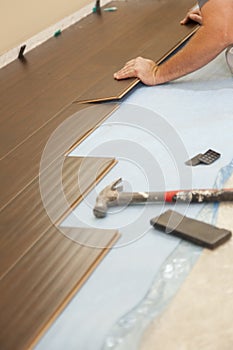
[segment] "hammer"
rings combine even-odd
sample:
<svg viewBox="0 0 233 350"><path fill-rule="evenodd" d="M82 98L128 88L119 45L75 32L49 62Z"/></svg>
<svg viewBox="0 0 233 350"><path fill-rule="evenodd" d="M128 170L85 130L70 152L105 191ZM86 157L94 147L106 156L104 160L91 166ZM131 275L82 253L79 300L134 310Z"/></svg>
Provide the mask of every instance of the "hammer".
<svg viewBox="0 0 233 350"><path fill-rule="evenodd" d="M142 203L150 203L167 202L172 203L176 202L183 203L195 203L212 202L233 201L233 188L218 190L220 189L182 190L169 191L157 192L123 192L123 186L118 186L122 181L121 177L109 185L104 188L97 197L95 206L93 210L94 215L98 218L104 218L107 214L108 207L127 205L137 204Z"/></svg>

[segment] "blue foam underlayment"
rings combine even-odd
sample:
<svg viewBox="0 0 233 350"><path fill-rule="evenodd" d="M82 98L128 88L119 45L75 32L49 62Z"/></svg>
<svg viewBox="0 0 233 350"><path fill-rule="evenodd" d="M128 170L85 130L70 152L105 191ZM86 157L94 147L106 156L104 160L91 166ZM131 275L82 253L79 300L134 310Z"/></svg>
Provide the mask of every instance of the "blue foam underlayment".
<svg viewBox="0 0 233 350"><path fill-rule="evenodd" d="M121 210L112 210L104 220L98 220L93 216L92 210L97 193L105 186L119 177L123 177L127 191L169 190L181 188L212 188L219 170L232 161L233 115L233 86L232 77L225 63L223 53L207 66L196 72L175 82L161 86L153 87L140 86L126 98L117 111L99 128L84 141L71 155L84 156L114 156L120 161L62 224L81 227L89 226L105 228L117 228L122 233L122 237L99 265L94 272L36 346L37 350L47 349L92 350L102 349L117 322L132 309L144 298L164 263L179 245L180 240L162 234L150 227L149 220L171 206L154 205L131 207ZM210 166L201 166L190 168L184 165L184 161L198 153L204 152L211 148L221 153L221 158ZM203 207L202 205L181 205L174 209L195 218ZM218 186L222 185L223 177Z"/></svg>
<svg viewBox="0 0 233 350"><path fill-rule="evenodd" d="M132 350L139 349L144 332L152 321L163 312L178 291L185 279L192 269L202 252L202 248L181 240L169 257L165 260L146 294L138 304L116 322L107 336L103 345L103 350ZM215 222L218 204L216 203L205 204L197 216L197 219L213 224ZM227 180L233 173L233 158L231 163L220 170L216 179L214 186L216 188L222 188Z"/></svg>

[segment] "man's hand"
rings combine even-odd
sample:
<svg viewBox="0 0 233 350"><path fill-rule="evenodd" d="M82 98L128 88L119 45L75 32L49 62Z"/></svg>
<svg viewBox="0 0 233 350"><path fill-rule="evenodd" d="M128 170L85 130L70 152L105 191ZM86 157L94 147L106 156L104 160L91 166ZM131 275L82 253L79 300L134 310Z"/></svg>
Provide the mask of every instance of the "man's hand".
<svg viewBox="0 0 233 350"><path fill-rule="evenodd" d="M191 20L192 20L200 24L201 26L203 21L202 17L201 12L199 8L194 8L196 9L191 9L187 14L184 19L180 21L180 24L186 24Z"/></svg>
<svg viewBox="0 0 233 350"><path fill-rule="evenodd" d="M133 59L126 63L124 67L114 74L114 78L118 80L135 77L139 78L144 85L155 85L156 83L156 72L158 68L158 67L154 61L140 57L135 58L137 59Z"/></svg>

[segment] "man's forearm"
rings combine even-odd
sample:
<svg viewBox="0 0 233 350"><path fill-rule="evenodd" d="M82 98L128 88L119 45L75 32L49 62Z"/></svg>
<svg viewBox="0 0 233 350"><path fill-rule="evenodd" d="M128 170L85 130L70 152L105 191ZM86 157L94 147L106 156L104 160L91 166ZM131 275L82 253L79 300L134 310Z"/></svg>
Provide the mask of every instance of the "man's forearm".
<svg viewBox="0 0 233 350"><path fill-rule="evenodd" d="M212 33L203 26L198 31L182 50L172 57L167 61L159 66L156 75L156 84L159 84L167 82L183 76L196 70L202 67L208 63L218 55L226 46L225 42L217 41L214 37L214 33Z"/></svg>
<svg viewBox="0 0 233 350"><path fill-rule="evenodd" d="M214 0L204 6L203 12L205 15L205 20L203 24L186 45L185 47L163 64L160 65L157 71L155 83L160 84L181 77L198 69L207 64L229 45L232 43L232 35L231 37L232 28L229 28L229 24L230 20L229 15L229 9L221 9L222 13L217 12L217 6L211 5L219 1Z"/></svg>
<svg viewBox="0 0 233 350"><path fill-rule="evenodd" d="M118 80L134 77L139 78L145 85L152 85L161 84L183 76L200 68L208 63L227 47L233 44L233 0L210 0L205 3L201 9L201 13L198 13L199 22L203 24L197 32L190 40L185 47L164 63L158 66L156 64L153 60L140 57L138 57L127 62L124 67L114 74L114 78Z"/></svg>

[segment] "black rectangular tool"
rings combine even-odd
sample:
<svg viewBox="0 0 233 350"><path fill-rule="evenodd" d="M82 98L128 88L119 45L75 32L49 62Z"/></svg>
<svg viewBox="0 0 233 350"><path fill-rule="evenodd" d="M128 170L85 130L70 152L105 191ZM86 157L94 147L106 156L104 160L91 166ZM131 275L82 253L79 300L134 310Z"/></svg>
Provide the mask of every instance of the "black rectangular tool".
<svg viewBox="0 0 233 350"><path fill-rule="evenodd" d="M172 210L169 210L159 216L154 218L150 220L151 225L158 229L163 231L168 234L174 235L180 238L190 241L194 243L210 249L214 249L228 240L232 235L231 231L225 229L221 229L209 224L193 219L187 217L176 212Z"/></svg>

